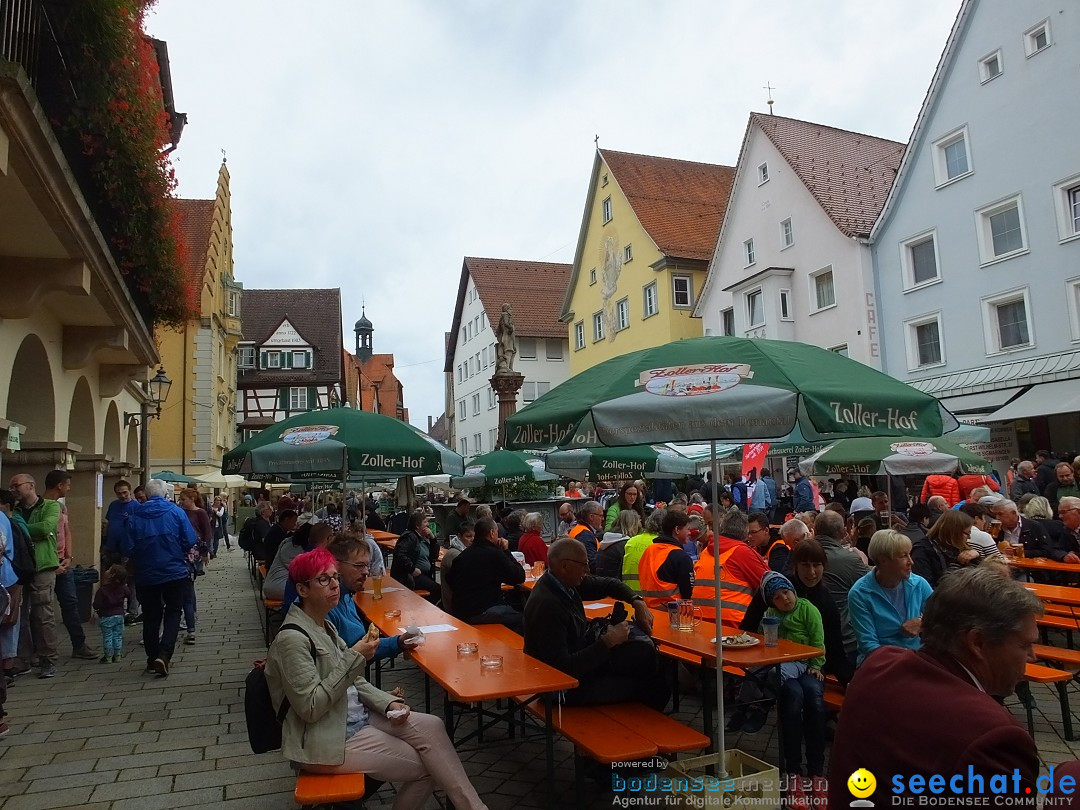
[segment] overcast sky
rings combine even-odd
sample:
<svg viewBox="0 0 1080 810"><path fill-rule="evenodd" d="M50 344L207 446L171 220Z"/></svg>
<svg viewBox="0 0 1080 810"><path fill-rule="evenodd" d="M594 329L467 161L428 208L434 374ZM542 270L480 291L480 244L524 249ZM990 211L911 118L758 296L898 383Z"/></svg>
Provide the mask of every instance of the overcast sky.
<svg viewBox="0 0 1080 810"><path fill-rule="evenodd" d="M394 352L412 422L421 426L443 411L443 333L450 328L463 256L572 262L597 136L603 148L734 165L749 112L767 111L765 83L774 85L775 113L906 142L961 0L586 0L417 0L286 2L270 0L159 0L147 29L168 44L177 108L190 116L175 158L182 197L212 198L223 148L231 175L236 278L248 288L341 287L346 346L353 344L352 326L366 300L376 352Z"/></svg>

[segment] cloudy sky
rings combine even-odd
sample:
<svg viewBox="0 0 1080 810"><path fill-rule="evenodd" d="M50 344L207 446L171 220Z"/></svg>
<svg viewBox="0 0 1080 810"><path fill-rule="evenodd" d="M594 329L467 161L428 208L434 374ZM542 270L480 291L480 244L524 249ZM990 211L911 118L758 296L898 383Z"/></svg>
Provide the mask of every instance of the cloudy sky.
<svg viewBox="0 0 1080 810"><path fill-rule="evenodd" d="M375 351L393 352L414 424L443 411L443 332L450 328L463 255L572 262L597 134L602 148L733 165L750 111L767 111L765 83L774 85L775 113L906 141L960 0L584 0L323 0L301 4L276 0L160 0L147 25L151 34L168 42L177 107L190 115L175 161L184 197L211 198L224 148L231 176L236 278L251 288L341 287L347 346L363 301L375 326Z"/></svg>

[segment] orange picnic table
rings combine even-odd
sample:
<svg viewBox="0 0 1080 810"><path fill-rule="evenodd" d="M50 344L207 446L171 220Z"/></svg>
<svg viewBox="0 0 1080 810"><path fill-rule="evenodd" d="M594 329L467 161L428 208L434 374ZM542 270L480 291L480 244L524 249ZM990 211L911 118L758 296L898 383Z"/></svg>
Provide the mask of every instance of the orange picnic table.
<svg viewBox="0 0 1080 810"><path fill-rule="evenodd" d="M1008 561L1009 565L1018 568L1028 571L1048 571L1070 573L1080 575L1080 564L1058 562L1046 557L1022 558L1010 557Z"/></svg>

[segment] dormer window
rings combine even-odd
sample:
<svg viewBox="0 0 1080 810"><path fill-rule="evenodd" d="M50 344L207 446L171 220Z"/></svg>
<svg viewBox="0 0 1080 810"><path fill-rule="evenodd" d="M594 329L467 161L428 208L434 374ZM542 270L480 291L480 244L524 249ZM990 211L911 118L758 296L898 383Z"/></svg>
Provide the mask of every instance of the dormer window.
<svg viewBox="0 0 1080 810"><path fill-rule="evenodd" d="M277 351L267 351L263 353L264 360L263 367L269 369L276 369L281 367L281 352Z"/></svg>

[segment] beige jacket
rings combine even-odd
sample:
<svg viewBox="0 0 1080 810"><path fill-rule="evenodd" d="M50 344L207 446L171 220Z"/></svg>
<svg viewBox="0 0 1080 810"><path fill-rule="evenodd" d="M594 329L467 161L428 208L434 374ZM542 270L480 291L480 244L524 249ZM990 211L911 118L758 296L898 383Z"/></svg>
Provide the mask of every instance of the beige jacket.
<svg viewBox="0 0 1080 810"><path fill-rule="evenodd" d="M290 607L284 623L298 625L308 633L315 645L317 660L313 661L310 642L302 633L287 629L280 631L268 651L266 677L274 706L280 706L284 697L288 697L290 708L283 723L282 750L286 759L302 764L341 765L344 758L348 686L355 685L362 703L371 711L384 714L389 704L399 699L374 687L364 678L365 660L361 654L346 646L330 622L320 627L296 603Z"/></svg>

